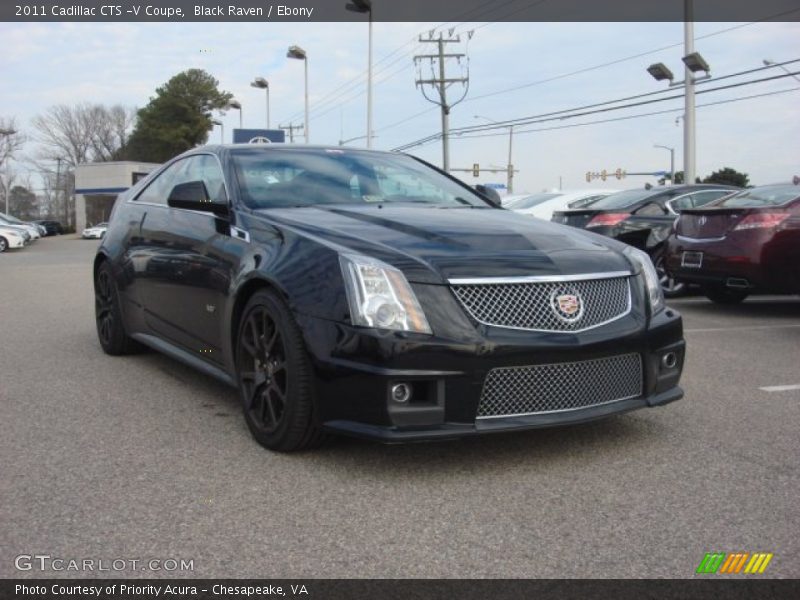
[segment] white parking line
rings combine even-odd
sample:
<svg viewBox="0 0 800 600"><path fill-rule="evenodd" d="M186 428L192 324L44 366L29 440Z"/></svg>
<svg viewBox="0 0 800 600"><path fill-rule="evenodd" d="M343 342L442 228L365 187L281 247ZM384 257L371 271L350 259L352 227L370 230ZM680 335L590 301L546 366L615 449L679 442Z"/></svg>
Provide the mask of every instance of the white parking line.
<svg viewBox="0 0 800 600"><path fill-rule="evenodd" d="M686 333L698 333L705 332L728 331L760 330L765 329L777 329L796 328L800 328L800 324L782 324L778 325L751 326L733 327L704 328L686 329L683 331Z"/></svg>
<svg viewBox="0 0 800 600"><path fill-rule="evenodd" d="M792 385L785 385L773 386L759 387L760 390L772 393L773 392L778 392L796 390L800 390L800 384L794 384Z"/></svg>

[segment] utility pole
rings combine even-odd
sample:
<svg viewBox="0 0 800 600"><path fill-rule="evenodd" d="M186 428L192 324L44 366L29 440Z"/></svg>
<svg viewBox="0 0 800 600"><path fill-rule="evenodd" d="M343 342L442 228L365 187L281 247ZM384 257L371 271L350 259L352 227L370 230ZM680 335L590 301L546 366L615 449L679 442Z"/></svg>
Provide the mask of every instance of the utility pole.
<svg viewBox="0 0 800 600"><path fill-rule="evenodd" d="M60 189L61 171L61 164L62 160L60 157L56 159L57 161L56 188L56 199L58 202L59 193ZM69 211L67 199L66 194L62 194L64 201L64 222L65 228L69 228Z"/></svg>
<svg viewBox="0 0 800 600"><path fill-rule="evenodd" d="M466 55L462 53L445 53L445 44L461 43L460 35L453 36L452 29L446 39L440 31L438 38L433 38L433 31L429 32L428 38L419 37L419 43L436 43L439 51L435 54L416 55L413 60L420 70L420 74L415 82L416 86L421 88L423 94L427 100L440 106L442 123L443 161L443 171L449 171L449 116L451 108L463 100L467 95L469 84L469 75L468 68L465 76L448 78L446 74L446 67L445 60L450 59L456 59L459 64ZM452 103L448 103L447 96L447 90L452 84L461 83L465 87L461 98ZM430 60L431 72L431 77L426 79L421 78L421 63L426 59ZM438 92L438 99L428 97L425 91L425 85L429 85ZM438 77L434 71L434 62L438 62ZM471 38L473 31L467 34Z"/></svg>
<svg viewBox="0 0 800 600"><path fill-rule="evenodd" d="M289 139L290 143L294 143L294 132L299 131L305 129L303 124L298 125L294 125L291 123L287 126L279 125L279 129L281 129L289 132Z"/></svg>

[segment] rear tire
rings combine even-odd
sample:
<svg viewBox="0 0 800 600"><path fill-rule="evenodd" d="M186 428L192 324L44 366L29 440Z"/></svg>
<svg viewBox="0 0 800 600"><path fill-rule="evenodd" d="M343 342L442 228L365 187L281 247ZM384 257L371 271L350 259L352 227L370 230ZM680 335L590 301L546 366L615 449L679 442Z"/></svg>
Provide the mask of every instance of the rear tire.
<svg viewBox="0 0 800 600"><path fill-rule="evenodd" d="M107 261L103 261L98 268L95 277L95 312L98 337L101 346L108 355L125 355L137 352L142 346L126 334L119 300L119 296L111 267Z"/></svg>
<svg viewBox="0 0 800 600"><path fill-rule="evenodd" d="M235 343L237 379L242 399L244 416L251 433L258 443L271 450L283 452L298 451L318 446L323 441L323 432L316 419L312 369L300 329L284 300L273 291L261 290L252 296L243 310Z"/></svg>
<svg viewBox="0 0 800 600"><path fill-rule="evenodd" d="M722 287L704 288L704 293L708 299L715 303L725 305L733 305L738 304L745 300L749 295L749 291L738 290Z"/></svg>

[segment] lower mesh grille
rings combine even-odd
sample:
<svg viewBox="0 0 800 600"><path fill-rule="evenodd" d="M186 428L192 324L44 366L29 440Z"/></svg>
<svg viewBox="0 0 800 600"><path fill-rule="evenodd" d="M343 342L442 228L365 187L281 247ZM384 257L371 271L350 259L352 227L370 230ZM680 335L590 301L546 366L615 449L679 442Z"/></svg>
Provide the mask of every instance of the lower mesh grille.
<svg viewBox="0 0 800 600"><path fill-rule="evenodd" d="M508 367L492 369L485 379L477 418L487 418L574 410L640 396L643 390L642 362L640 354L627 354L618 356L585 361L518 367Z"/></svg>

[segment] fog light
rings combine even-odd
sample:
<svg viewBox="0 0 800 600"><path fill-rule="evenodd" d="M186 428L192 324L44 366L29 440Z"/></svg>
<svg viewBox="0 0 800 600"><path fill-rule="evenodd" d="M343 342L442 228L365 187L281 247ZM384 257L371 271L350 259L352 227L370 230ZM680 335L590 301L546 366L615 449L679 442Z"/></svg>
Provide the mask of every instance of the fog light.
<svg viewBox="0 0 800 600"><path fill-rule="evenodd" d="M391 398L396 402L401 403L405 403L409 401L411 397L412 393L411 386L405 383L401 383L395 384L391 387Z"/></svg>
<svg viewBox="0 0 800 600"><path fill-rule="evenodd" d="M676 353L672 352L667 352L669 353L664 354L662 358L662 366L668 369L672 369L676 367L678 362L678 358Z"/></svg>

